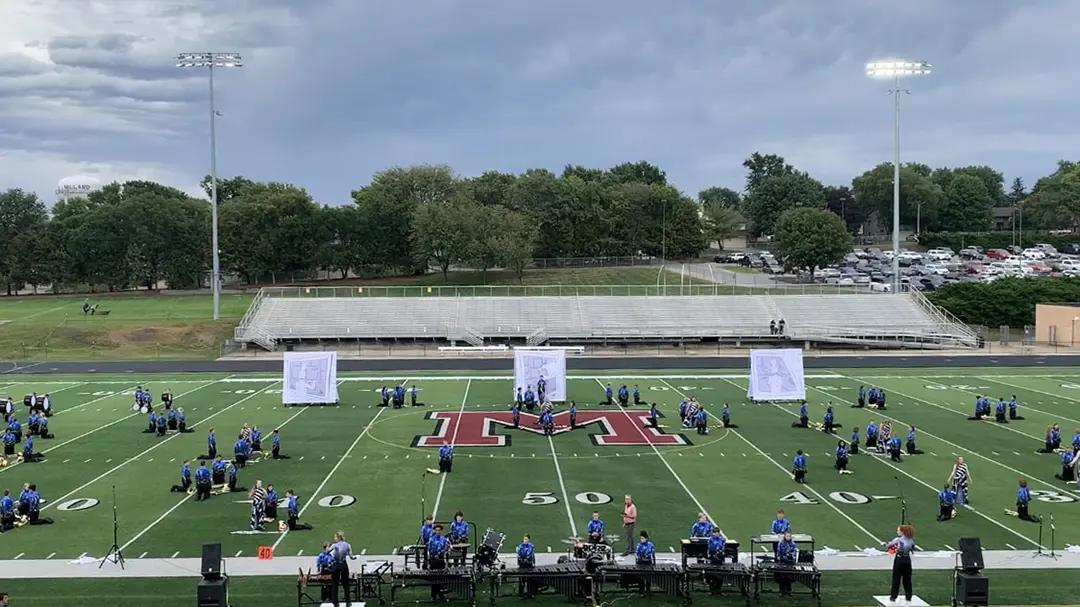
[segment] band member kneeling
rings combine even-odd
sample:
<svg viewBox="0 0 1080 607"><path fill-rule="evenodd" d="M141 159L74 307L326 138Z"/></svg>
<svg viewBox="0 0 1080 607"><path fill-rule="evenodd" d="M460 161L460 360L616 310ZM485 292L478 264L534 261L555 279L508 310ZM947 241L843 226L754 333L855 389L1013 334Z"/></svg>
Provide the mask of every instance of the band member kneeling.
<svg viewBox="0 0 1080 607"><path fill-rule="evenodd" d="M205 461L200 462L200 467L196 470L195 475L196 501L203 501L210 498L212 487L211 476L211 472L206 466Z"/></svg>

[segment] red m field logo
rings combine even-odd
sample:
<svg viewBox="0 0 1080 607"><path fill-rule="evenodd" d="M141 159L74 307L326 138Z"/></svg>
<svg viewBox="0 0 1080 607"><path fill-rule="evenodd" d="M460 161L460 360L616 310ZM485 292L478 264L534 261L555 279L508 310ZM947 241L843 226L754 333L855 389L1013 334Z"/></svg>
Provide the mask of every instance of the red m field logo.
<svg viewBox="0 0 1080 607"><path fill-rule="evenodd" d="M647 426L648 411L582 411L577 413L575 428L571 429L569 412L563 411L554 416L554 435L575 431L586 431L594 445L605 446L676 446L693 444L688 438L680 434L666 434L660 429ZM415 436L412 447L438 447L452 439L456 447L504 447L512 445L512 436L505 431L513 432L513 415L509 412L428 412L424 418L437 421L432 435ZM537 415L520 414L518 431L542 435L544 430L537 423Z"/></svg>

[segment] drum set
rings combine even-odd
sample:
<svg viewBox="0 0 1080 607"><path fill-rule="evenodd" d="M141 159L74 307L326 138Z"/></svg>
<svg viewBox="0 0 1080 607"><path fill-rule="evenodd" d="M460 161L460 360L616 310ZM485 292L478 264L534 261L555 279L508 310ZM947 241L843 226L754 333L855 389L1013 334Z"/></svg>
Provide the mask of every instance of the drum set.
<svg viewBox="0 0 1080 607"><path fill-rule="evenodd" d="M573 536L561 541L570 547L568 551L577 559L585 560L587 562L605 563L614 561L614 554L612 546L619 540L619 536L615 534L611 534L601 537L593 537L584 539Z"/></svg>

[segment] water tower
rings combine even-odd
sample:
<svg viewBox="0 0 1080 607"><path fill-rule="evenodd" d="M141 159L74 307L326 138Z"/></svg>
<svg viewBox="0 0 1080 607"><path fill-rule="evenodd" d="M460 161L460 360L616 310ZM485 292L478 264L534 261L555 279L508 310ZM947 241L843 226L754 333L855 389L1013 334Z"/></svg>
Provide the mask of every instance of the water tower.
<svg viewBox="0 0 1080 607"><path fill-rule="evenodd" d="M72 176L61 179L58 184L56 191L57 199L65 201L73 197L85 197L91 192L98 190L103 186L99 179L88 176Z"/></svg>

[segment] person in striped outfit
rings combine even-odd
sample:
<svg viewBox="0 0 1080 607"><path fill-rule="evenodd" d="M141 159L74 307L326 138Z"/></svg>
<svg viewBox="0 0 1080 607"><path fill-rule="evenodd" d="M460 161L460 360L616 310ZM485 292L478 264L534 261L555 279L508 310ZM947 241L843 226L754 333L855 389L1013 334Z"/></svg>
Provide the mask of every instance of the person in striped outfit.
<svg viewBox="0 0 1080 607"><path fill-rule="evenodd" d="M961 455L956 461L949 476L949 481L956 496L955 504L960 505L969 504L969 488L971 480L967 464Z"/></svg>
<svg viewBox="0 0 1080 607"><path fill-rule="evenodd" d="M261 480L256 480L254 485L248 494L251 501L251 515L250 526L252 530L259 531L263 531L263 517L264 519L267 492L263 485Z"/></svg>

